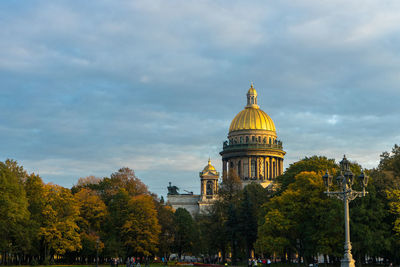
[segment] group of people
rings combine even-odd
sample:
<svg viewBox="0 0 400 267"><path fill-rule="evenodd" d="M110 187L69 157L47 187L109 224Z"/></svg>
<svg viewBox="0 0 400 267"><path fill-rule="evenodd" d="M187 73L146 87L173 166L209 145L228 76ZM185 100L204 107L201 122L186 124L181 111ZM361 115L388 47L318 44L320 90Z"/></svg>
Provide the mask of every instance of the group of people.
<svg viewBox="0 0 400 267"><path fill-rule="evenodd" d="M144 262L145 266L146 267L150 266L149 265L149 262L147 258L143 257L128 257L126 263L126 267L141 267L141 263L143 264Z"/></svg>
<svg viewBox="0 0 400 267"><path fill-rule="evenodd" d="M266 266L271 264L271 260L269 259L261 259L249 258L248 261L248 267L254 267L259 265Z"/></svg>

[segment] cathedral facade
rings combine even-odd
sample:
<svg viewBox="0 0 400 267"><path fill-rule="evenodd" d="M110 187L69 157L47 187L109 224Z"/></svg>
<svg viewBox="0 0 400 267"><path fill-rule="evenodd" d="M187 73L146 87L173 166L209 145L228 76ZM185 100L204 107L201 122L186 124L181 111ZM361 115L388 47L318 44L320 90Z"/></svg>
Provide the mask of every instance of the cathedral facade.
<svg viewBox="0 0 400 267"><path fill-rule="evenodd" d="M222 157L222 176L228 175L228 170L232 170L236 172L240 178L244 186L250 183L258 183L265 188L273 185L275 178L283 173L283 163L285 152L283 149L282 142L278 140L275 126L273 120L257 105L257 92L252 84L246 95L247 99L247 103L244 109L235 116L230 125L227 141L223 142L223 147L220 153ZM219 174L209 160L207 165L199 175L201 187L200 195L186 194L179 194L176 189L179 189L170 185L168 188L168 202L176 209L180 207L188 210L193 215L200 212L205 212L210 205L217 199Z"/></svg>

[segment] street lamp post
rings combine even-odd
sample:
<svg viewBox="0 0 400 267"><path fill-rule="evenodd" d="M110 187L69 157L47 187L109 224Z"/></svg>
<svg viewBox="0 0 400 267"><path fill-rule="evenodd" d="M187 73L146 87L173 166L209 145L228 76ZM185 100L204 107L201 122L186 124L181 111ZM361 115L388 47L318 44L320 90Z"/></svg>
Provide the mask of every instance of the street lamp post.
<svg viewBox="0 0 400 267"><path fill-rule="evenodd" d="M365 191L368 181L368 177L362 172L358 179L362 187L362 191L361 192L353 190L352 186L354 182L354 175L350 169L350 162L346 159L345 155L340 163L340 173L336 180L339 186L340 191L329 191L329 187L331 186L332 182L332 176L328 172L322 177L327 190L325 193L330 197L336 197L344 202L344 215L345 235L344 252L344 256L341 262L341 267L355 267L355 262L351 253L350 231L349 220L349 202L353 200L358 197L364 197L368 192Z"/></svg>

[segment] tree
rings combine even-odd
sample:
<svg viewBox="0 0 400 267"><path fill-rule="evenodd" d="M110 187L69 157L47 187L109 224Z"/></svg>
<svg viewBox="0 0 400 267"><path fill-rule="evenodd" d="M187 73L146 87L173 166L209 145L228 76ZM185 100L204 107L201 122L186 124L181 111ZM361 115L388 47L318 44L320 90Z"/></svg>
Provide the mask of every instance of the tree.
<svg viewBox="0 0 400 267"><path fill-rule="evenodd" d="M6 260L5 253L23 252L29 249L30 242L27 239L28 233L27 235L26 223L29 219L28 204L20 173L21 168L19 168L15 161L8 160L4 163L0 161L0 243L0 251L4 253L3 257L3 261Z"/></svg>
<svg viewBox="0 0 400 267"><path fill-rule="evenodd" d="M158 248L160 255L164 256L167 260L173 249L174 235L174 214L173 210L171 206L165 205L160 199L160 202L156 202L157 215L159 223L161 227L159 238L159 244Z"/></svg>
<svg viewBox="0 0 400 267"><path fill-rule="evenodd" d="M395 216L395 220L393 224L393 231L396 233L397 237L400 237L400 190L394 190L392 191L388 191L388 198L390 201L389 205L390 207L390 212Z"/></svg>
<svg viewBox="0 0 400 267"><path fill-rule="evenodd" d="M125 245L122 236L123 227L125 223L128 219L129 213L128 204L130 197L128 193L124 188L120 188L117 193L111 196L108 200L107 209L108 207L108 214L104 229L107 234L105 237L105 256L110 257L125 257L126 253Z"/></svg>
<svg viewBox="0 0 400 267"><path fill-rule="evenodd" d="M400 147L395 144L391 152L382 152L380 162L377 168L373 169L369 172L370 176L370 181L368 187L369 194L365 198L363 202L364 208L360 210L367 215L372 223L368 223L368 231L366 235L361 234L363 242L361 249L367 250L368 255L385 258L396 264L400 264L400 240L397 234L397 223L399 216L396 210L398 199L398 192L400 189Z"/></svg>
<svg viewBox="0 0 400 267"><path fill-rule="evenodd" d="M257 233L258 223L262 205L267 202L268 198L267 191L260 184L252 183L244 187L242 194L241 193L242 197L239 204L238 221L238 230L240 234L244 237L247 258L251 256L251 252L254 248L254 244L257 239Z"/></svg>
<svg viewBox="0 0 400 267"><path fill-rule="evenodd" d="M119 168L118 172L111 174L111 183L114 188L123 188L127 191L130 196L135 196L145 194L149 194L147 187L140 179L136 177L134 170L125 167L120 169Z"/></svg>
<svg viewBox="0 0 400 267"><path fill-rule="evenodd" d="M214 256L221 252L222 256L222 261L225 262L225 258L227 249L228 239L226 232L225 226L226 220L226 212L225 207L221 201L217 201L209 208L208 213L201 214L197 217L198 221L199 231L199 235L201 239L201 247L204 255L208 255L209 262L213 262Z"/></svg>
<svg viewBox="0 0 400 267"><path fill-rule="evenodd" d="M30 249L30 254L33 258L32 260L36 262L38 261L40 257L43 250L43 245L39 236L40 228L44 223L43 211L46 204L46 200L45 187L41 178L39 175L31 174L26 179L24 184L29 205L28 204L28 209L30 213L29 227L28 227L30 235L32 245Z"/></svg>
<svg viewBox="0 0 400 267"><path fill-rule="evenodd" d="M237 174L235 170L232 168L230 168L227 175L225 174L222 178L222 182L219 188L218 194L220 199L224 203L226 207L231 203L237 203L240 197L240 193L242 189L242 183L240 178Z"/></svg>
<svg viewBox="0 0 400 267"><path fill-rule="evenodd" d="M289 184L294 182L296 175L300 173L305 171L310 172L314 172L318 174L324 173L328 170L332 175L338 171L338 165L336 164L334 159L329 159L323 156L317 156L315 155L311 157L306 157L303 159L294 163L290 164L286 170L283 175L279 176L277 179L280 185L280 192L283 192L287 188Z"/></svg>
<svg viewBox="0 0 400 267"><path fill-rule="evenodd" d="M259 229L259 233L257 241L257 248L262 251L270 254L277 253L282 256L286 253L290 254L294 251L298 253L299 257L304 258L306 264L312 260L314 256L318 253L333 255L340 255L341 251L336 249L341 247L343 236L341 206L339 202L332 199L328 199L324 193L325 189L320 175L313 172L302 172L295 176L294 180L281 195L273 197L264 207L265 211L265 220Z"/></svg>
<svg viewBox="0 0 400 267"><path fill-rule="evenodd" d="M269 210L265 216L265 221L262 225L258 227L258 238L256 241L255 246L258 253L262 254L266 254L270 256L274 253L278 255L284 255L286 249L290 247L291 240L290 239L290 230L292 226L291 221L287 218L277 209L271 208L273 209Z"/></svg>
<svg viewBox="0 0 400 267"><path fill-rule="evenodd" d="M70 190L54 184L47 184L45 187L45 196L46 204L42 212L43 219L43 224L40 229L39 236L43 239L45 246L46 261L53 257L53 254L62 255L69 251L75 251L81 248L81 242L77 223L79 212L79 208Z"/></svg>
<svg viewBox="0 0 400 267"><path fill-rule="evenodd" d="M195 222L190 214L187 210L182 208L178 208L175 212L174 217L175 232L174 237L174 248L177 253L180 259L183 253L190 253L195 249L194 245L196 241L197 237Z"/></svg>
<svg viewBox="0 0 400 267"><path fill-rule="evenodd" d="M100 251L104 248L104 244L100 238L101 225L104 223L107 216L107 208L104 203L95 191L90 189L84 188L77 192L74 196L77 202L79 209L79 217L77 221L79 228L81 238L82 242L82 248L81 252L82 256L87 257L94 257L98 248Z"/></svg>
<svg viewBox="0 0 400 267"><path fill-rule="evenodd" d="M149 256L157 251L157 247L161 230L161 228L158 222L155 206L152 197L147 195L140 195L138 196L131 197L128 203L128 218L125 222L122 228L122 231L124 235L124 243L134 255Z"/></svg>

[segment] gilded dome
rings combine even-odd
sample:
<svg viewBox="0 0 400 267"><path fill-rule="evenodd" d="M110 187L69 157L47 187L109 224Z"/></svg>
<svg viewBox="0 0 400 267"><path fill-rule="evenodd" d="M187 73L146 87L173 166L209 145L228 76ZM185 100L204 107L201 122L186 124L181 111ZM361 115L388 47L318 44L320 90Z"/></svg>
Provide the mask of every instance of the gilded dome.
<svg viewBox="0 0 400 267"><path fill-rule="evenodd" d="M208 161L208 165L204 167L203 172L204 173L211 171L216 171L215 167L212 165L211 164L210 158Z"/></svg>
<svg viewBox="0 0 400 267"><path fill-rule="evenodd" d="M238 113L232 121L230 125L229 132L237 131L242 130L264 130L271 131L275 132L276 130L274 123L270 117L263 111L259 107L257 104L257 93L255 89L251 83L251 86L247 93L247 105L244 110Z"/></svg>
<svg viewBox="0 0 400 267"><path fill-rule="evenodd" d="M237 131L242 130L261 130L276 131L274 123L272 120L265 112L258 108L246 108L238 113L233 120L230 125L229 132Z"/></svg>
<svg viewBox="0 0 400 267"><path fill-rule="evenodd" d="M253 95L257 96L257 93L253 85L253 83L251 83L251 87L249 89L247 93L247 95Z"/></svg>

